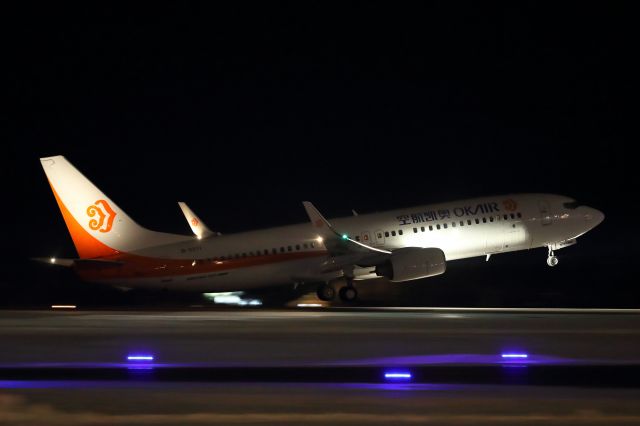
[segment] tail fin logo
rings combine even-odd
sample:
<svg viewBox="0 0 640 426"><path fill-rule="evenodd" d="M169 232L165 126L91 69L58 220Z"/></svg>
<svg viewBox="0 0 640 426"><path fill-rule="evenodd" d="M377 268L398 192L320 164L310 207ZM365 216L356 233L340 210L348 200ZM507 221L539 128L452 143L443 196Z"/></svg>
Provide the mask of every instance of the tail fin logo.
<svg viewBox="0 0 640 426"><path fill-rule="evenodd" d="M101 232L106 233L111 230L116 213L105 200L98 200L87 208L87 215L92 218L89 222L89 227L94 231L98 230Z"/></svg>
<svg viewBox="0 0 640 426"><path fill-rule="evenodd" d="M199 222L197 218L192 218L191 223L194 227L197 227L199 224Z"/></svg>

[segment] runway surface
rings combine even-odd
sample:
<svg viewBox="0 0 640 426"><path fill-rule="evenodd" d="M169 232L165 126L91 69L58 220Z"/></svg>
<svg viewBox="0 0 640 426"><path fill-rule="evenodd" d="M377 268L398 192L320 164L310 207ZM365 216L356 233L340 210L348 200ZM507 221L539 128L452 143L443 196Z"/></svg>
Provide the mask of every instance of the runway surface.
<svg viewBox="0 0 640 426"><path fill-rule="evenodd" d="M194 383L100 382L48 382L22 383L18 386L0 388L0 423L14 426L51 424L60 425L144 425L151 424L174 425L231 424L271 425L275 424L316 425L386 425L390 424L481 425L636 425L640 423L640 410L637 403L640 391L625 389L558 388L534 387L423 384L418 385L326 384L223 383L207 384Z"/></svg>
<svg viewBox="0 0 640 426"><path fill-rule="evenodd" d="M640 316L639 311L407 309L341 309L270 310L240 310L138 311L0 311L0 424L258 424L416 424L640 424ZM384 378L390 372L412 377ZM132 355L155 359L127 360Z"/></svg>
<svg viewBox="0 0 640 426"><path fill-rule="evenodd" d="M156 312L100 311L0 311L0 366L39 363L94 364L123 363L128 355L136 353L151 353L156 363L239 367L349 365L356 366L387 365L450 365L471 364L494 365L519 360L501 358L504 353L526 353L528 364L640 364L640 315L635 311L552 313L541 311L512 312L407 310L246 310L237 310Z"/></svg>

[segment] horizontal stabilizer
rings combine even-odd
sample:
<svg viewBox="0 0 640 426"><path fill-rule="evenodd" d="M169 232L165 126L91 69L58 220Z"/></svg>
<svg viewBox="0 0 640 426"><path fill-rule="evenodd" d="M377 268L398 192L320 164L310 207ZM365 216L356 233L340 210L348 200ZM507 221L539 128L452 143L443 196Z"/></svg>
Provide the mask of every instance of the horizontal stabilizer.
<svg viewBox="0 0 640 426"><path fill-rule="evenodd" d="M103 266L101 267L110 266L119 266L123 264L123 262L119 261L103 259L91 259L69 258L58 258L52 257L50 258L31 258L35 261L52 265L67 267L71 267L75 265L82 265Z"/></svg>
<svg viewBox="0 0 640 426"><path fill-rule="evenodd" d="M53 265L61 266L65 267L69 267L73 266L74 260L78 260L76 259L62 258L54 258L56 257L46 258L41 257L37 258L31 258L31 260L42 263Z"/></svg>

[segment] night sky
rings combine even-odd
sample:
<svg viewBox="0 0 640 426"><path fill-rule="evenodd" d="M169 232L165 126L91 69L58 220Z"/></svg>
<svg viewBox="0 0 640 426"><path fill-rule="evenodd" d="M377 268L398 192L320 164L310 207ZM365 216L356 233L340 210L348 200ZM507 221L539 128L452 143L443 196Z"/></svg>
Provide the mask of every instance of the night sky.
<svg viewBox="0 0 640 426"><path fill-rule="evenodd" d="M186 201L212 229L227 233L307 221L301 201L310 199L328 217L349 215L352 208L362 213L469 197L518 192L547 192L568 195L607 214L603 224L579 240L578 245L558 252L560 266L547 268L545 249L496 256L487 264L480 258L451 263L446 275L410 284L411 304L541 306L640 306L640 296L633 266L637 251L632 245L637 237L636 160L628 149L637 142L637 131L628 131L637 113L637 87L635 19L624 3L437 3L433 4L296 2L251 4L231 2L231 6L213 5L41 5L6 11L4 78L8 91L5 119L10 160L3 165L3 182L9 187L2 214L9 238L3 246L2 306L46 302L65 292L94 302L104 296L104 290L78 283L64 273L30 263L29 256L75 257L75 251L37 158L62 154L141 224L155 230L188 234L189 230L176 201Z"/></svg>

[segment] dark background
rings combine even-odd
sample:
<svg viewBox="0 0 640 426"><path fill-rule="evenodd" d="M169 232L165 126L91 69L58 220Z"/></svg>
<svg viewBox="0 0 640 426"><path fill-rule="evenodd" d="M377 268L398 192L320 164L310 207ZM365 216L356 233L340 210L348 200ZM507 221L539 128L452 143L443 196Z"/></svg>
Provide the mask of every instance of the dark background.
<svg viewBox="0 0 640 426"><path fill-rule="evenodd" d="M494 256L488 264L481 258L452 262L445 276L396 286L386 304L494 306L571 306L640 307L640 293L635 277L637 219L635 155L631 151L638 132L629 130L637 113L635 19L626 3L432 3L235 3L231 6L211 4L65 6L42 4L4 11L4 66L8 91L5 119L10 151L2 179L7 186L3 220L9 238L4 240L0 305L15 306L70 302L99 305L133 303L115 291L76 281L68 271L40 266L27 259L36 256L75 257L75 251L37 158L63 154L142 225L159 231L190 233L176 202L184 199L213 229L226 233L307 221L300 200L312 200L327 217L349 215L352 207L361 213L469 197L517 192L547 192L569 195L607 214L603 224L579 240L578 245L559 252L560 266L547 268L545 249Z"/></svg>

